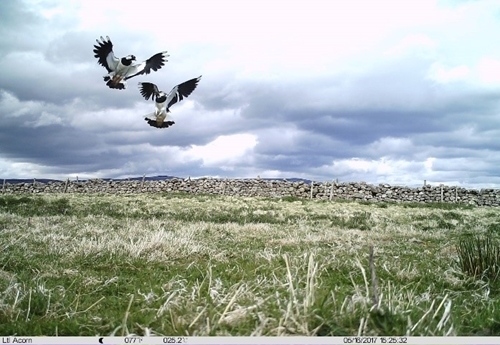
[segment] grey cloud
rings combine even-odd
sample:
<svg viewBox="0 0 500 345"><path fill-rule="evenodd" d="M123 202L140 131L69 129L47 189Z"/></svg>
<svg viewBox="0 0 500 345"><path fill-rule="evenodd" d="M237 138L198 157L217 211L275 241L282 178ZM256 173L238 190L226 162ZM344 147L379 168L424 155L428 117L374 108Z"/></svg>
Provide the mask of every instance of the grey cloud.
<svg viewBox="0 0 500 345"><path fill-rule="evenodd" d="M13 50L20 51L35 51L41 47L37 39L40 34L39 29L43 26L43 22L42 18L28 8L23 1L16 0L10 1L0 1L0 57L6 55Z"/></svg>
<svg viewBox="0 0 500 345"><path fill-rule="evenodd" d="M96 37L92 33L86 32L71 31L56 36L48 42L44 51L44 58L49 62L56 66L65 67L67 68L76 63L85 64L98 66L97 61L94 57L93 49L92 47L95 43ZM102 71L106 73L104 69Z"/></svg>

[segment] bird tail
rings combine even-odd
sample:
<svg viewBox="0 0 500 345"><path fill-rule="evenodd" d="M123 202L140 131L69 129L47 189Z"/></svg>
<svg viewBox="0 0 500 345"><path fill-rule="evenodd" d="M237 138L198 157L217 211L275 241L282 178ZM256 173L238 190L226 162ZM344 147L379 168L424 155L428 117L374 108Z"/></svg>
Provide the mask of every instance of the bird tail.
<svg viewBox="0 0 500 345"><path fill-rule="evenodd" d="M175 122L170 118L165 117L164 119L161 115L161 117L157 117L156 113L155 112L144 115L144 118L150 126L158 128L167 128L175 124Z"/></svg>

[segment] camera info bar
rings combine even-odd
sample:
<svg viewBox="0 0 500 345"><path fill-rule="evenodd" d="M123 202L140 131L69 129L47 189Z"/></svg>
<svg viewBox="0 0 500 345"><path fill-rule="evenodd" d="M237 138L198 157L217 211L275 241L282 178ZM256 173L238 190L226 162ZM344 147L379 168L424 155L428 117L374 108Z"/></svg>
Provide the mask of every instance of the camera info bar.
<svg viewBox="0 0 500 345"><path fill-rule="evenodd" d="M379 336L371 337L367 336L361 337L354 336L340 337L305 337L301 336L281 337L192 337L166 336L144 337L137 336L115 337L66 337L62 336L56 337L40 337L2 336L0 345L15 344L54 345L64 344L71 345L126 345L130 344L143 345L168 344L205 345L320 345L353 344L394 344L427 345L431 344L442 345L496 345L500 344L500 337L408 337L400 336L396 337L392 336L383 337Z"/></svg>

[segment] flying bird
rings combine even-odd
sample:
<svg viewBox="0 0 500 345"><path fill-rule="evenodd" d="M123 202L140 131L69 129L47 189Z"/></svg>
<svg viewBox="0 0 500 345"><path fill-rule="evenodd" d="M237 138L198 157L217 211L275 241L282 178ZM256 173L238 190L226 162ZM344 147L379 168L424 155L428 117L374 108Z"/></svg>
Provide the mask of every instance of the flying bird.
<svg viewBox="0 0 500 345"><path fill-rule="evenodd" d="M169 56L166 51L154 55L147 60L140 63L134 63L137 58L133 55L128 55L120 59L116 58L113 52L113 44L107 35L105 40L101 35L100 40L102 41L96 40L98 44L94 46L94 50L95 56L98 60L98 64L102 65L109 73L103 78L107 86L113 89L119 89L121 90L126 88L126 80L138 75L145 74L149 74L151 70L156 71L160 69L168 61L167 58Z"/></svg>
<svg viewBox="0 0 500 345"><path fill-rule="evenodd" d="M138 85L139 86L141 95L147 100L151 99L156 102L156 111L145 116L145 119L149 125L158 128L167 128L176 123L170 120L165 121L170 112L169 108L176 103L181 101L192 93L196 88L201 77L191 79L176 86L167 94L163 91L159 91L157 85L147 82L139 82ZM154 116L154 119L150 118Z"/></svg>

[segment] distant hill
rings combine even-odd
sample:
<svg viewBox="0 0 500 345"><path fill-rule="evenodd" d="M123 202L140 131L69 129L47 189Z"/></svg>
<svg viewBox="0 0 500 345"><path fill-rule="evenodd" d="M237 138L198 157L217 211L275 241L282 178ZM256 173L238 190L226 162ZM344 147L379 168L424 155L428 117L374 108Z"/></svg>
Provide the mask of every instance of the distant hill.
<svg viewBox="0 0 500 345"><path fill-rule="evenodd" d="M306 183L310 184L312 181L308 179L298 178L261 178L264 180L285 180L289 182L300 182L302 181Z"/></svg>
<svg viewBox="0 0 500 345"><path fill-rule="evenodd" d="M5 179L5 183L15 184L26 183L33 183L33 179ZM60 180L48 179L36 179L36 182L44 183L53 182L60 182ZM1 181L0 179L0 183L3 183L4 179L2 179Z"/></svg>
<svg viewBox="0 0 500 345"><path fill-rule="evenodd" d="M311 180L299 178L260 178L263 180L283 180L285 179L290 182L298 182L302 181L306 183L311 183ZM161 175L159 176L152 176L150 177L146 176L143 180L148 181L167 180L180 177ZM28 183L33 183L33 179L5 179L5 183L13 184ZM142 181L143 177L134 177L118 179L116 178L101 178L102 180L107 181L111 180L116 181L125 181L129 180L134 181ZM49 179L45 179L41 178L39 179L35 179L36 183L61 182L61 180ZM85 181L88 179L79 179L79 181ZM3 179L0 179L0 183L3 183ZM242 178L245 179L255 179L253 178ZM70 179L73 181L76 179Z"/></svg>

